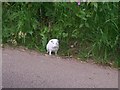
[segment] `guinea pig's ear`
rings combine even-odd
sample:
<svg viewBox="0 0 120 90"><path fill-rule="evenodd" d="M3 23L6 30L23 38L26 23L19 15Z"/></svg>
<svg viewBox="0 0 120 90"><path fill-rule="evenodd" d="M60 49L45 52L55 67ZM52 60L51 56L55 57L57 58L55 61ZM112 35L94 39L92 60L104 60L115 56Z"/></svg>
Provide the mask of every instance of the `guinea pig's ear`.
<svg viewBox="0 0 120 90"><path fill-rule="evenodd" d="M59 43L59 40L56 41Z"/></svg>

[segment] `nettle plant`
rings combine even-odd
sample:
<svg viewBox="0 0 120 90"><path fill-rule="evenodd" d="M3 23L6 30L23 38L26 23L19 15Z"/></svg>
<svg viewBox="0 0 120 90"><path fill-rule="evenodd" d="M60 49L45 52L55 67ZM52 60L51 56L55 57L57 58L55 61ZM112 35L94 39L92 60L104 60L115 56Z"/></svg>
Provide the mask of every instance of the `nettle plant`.
<svg viewBox="0 0 120 90"><path fill-rule="evenodd" d="M2 34L3 43L11 43L15 45L23 45L29 48L35 48L41 51L45 51L45 47L47 43L51 38L55 38L59 39L60 43L60 52L65 55L71 56L72 55L77 55L78 57L87 58L95 58L98 62L105 63L115 61L118 63L120 47L120 30L118 26L118 3L116 2L84 2L77 0L79 1L71 2L39 2L40 3L32 2L6 2L2 3L2 22L3 36Z"/></svg>

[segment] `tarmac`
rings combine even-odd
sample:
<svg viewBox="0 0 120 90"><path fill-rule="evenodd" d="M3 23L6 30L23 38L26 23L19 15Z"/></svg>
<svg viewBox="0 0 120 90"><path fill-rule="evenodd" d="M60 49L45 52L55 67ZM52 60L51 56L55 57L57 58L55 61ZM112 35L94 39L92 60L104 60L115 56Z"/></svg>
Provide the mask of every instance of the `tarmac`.
<svg viewBox="0 0 120 90"><path fill-rule="evenodd" d="M42 54L35 51L29 50L25 50L21 48L16 48L6 47L2 49L2 88L118 88L118 70L114 68L112 68L105 66L101 66L91 63L82 62L75 60L71 58L65 58L67 59L62 58L59 56L53 56L55 55L50 56L46 54Z"/></svg>

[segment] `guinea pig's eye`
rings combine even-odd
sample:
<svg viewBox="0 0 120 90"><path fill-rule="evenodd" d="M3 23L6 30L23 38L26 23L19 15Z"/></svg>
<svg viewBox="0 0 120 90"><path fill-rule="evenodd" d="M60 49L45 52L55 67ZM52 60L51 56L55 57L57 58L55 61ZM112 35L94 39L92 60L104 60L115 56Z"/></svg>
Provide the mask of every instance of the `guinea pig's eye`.
<svg viewBox="0 0 120 90"><path fill-rule="evenodd" d="M52 40L51 42L54 44L54 42Z"/></svg>

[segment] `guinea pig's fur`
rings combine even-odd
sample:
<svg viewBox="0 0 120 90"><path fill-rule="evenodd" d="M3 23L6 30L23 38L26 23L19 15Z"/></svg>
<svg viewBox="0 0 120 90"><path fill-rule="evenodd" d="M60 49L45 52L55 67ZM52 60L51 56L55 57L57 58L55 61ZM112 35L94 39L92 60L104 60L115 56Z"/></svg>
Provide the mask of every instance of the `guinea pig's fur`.
<svg viewBox="0 0 120 90"><path fill-rule="evenodd" d="M53 39L49 40L49 41L46 46L47 52L47 54L48 52L50 56L52 52L55 52L55 55L57 55L57 52L59 48L59 40L57 39Z"/></svg>

